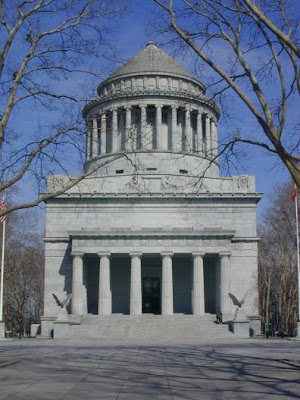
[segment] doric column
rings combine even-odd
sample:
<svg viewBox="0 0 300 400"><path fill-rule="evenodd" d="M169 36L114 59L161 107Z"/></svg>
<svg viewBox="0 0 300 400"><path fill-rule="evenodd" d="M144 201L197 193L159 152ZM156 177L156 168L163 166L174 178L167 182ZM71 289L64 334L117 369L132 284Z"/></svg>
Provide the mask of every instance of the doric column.
<svg viewBox="0 0 300 400"><path fill-rule="evenodd" d="M177 126L177 106L171 106L171 136L172 144L171 149L174 151L181 151L181 144L179 140L179 138Z"/></svg>
<svg viewBox="0 0 300 400"><path fill-rule="evenodd" d="M126 106L125 109L126 114L125 115L125 149L132 150L134 150L133 145L134 140L133 139L133 131L131 125L131 106Z"/></svg>
<svg viewBox="0 0 300 400"><path fill-rule="evenodd" d="M148 140L146 133L146 106L144 105L140 105L141 113L141 149L144 150L147 148L147 138Z"/></svg>
<svg viewBox="0 0 300 400"><path fill-rule="evenodd" d="M220 263L220 305L221 311L223 315L223 319L227 319L228 315L229 317L231 313L231 299L230 299L228 294L230 291L230 253L227 253L223 252L225 253L220 253L221 262Z"/></svg>
<svg viewBox="0 0 300 400"><path fill-rule="evenodd" d="M106 153L106 114L104 113L102 114L101 115L101 155L105 155Z"/></svg>
<svg viewBox="0 0 300 400"><path fill-rule="evenodd" d="M217 161L218 155L218 142L217 127L217 123L213 120L211 120L211 144L212 142L211 154L214 160Z"/></svg>
<svg viewBox="0 0 300 400"><path fill-rule="evenodd" d="M172 259L173 253L169 252L161 252L162 258L162 315L173 315L173 284L172 263Z"/></svg>
<svg viewBox="0 0 300 400"><path fill-rule="evenodd" d="M91 157L91 148L92 130L92 124L91 120L88 120L87 123L87 127L86 144L86 158L88 161Z"/></svg>
<svg viewBox="0 0 300 400"><path fill-rule="evenodd" d="M110 284L110 253L98 253L100 259L99 282L99 291L98 314L100 315L110 315L112 311L112 304Z"/></svg>
<svg viewBox="0 0 300 400"><path fill-rule="evenodd" d="M142 311L142 300L141 277L141 261L142 253L130 253L131 259L131 273L130 296L130 315L141 315Z"/></svg>
<svg viewBox="0 0 300 400"><path fill-rule="evenodd" d="M191 125L190 114L190 110L191 109L187 108L185 110L185 151L188 152L192 152L193 148L193 142Z"/></svg>
<svg viewBox="0 0 300 400"><path fill-rule="evenodd" d="M205 118L205 126L206 144L206 155L209 156L211 155L211 134L210 119L208 115L206 113Z"/></svg>
<svg viewBox="0 0 300 400"><path fill-rule="evenodd" d="M193 308L193 315L205 315L205 305L204 278L203 261L204 253L196 252L198 253L193 253L193 296L192 300Z"/></svg>
<svg viewBox="0 0 300 400"><path fill-rule="evenodd" d="M162 149L162 134L161 130L162 118L162 106L160 105L156 105L156 147L158 150Z"/></svg>
<svg viewBox="0 0 300 400"><path fill-rule="evenodd" d="M200 110L198 110L197 117L197 144L196 149L198 153L202 153L203 149L203 133L202 118L202 114Z"/></svg>
<svg viewBox="0 0 300 400"><path fill-rule="evenodd" d="M78 315L82 315L83 313L83 253L73 253L73 263L72 286L72 304L71 311L72 309L72 314Z"/></svg>
<svg viewBox="0 0 300 400"><path fill-rule="evenodd" d="M92 158L97 157L98 153L98 122L96 117L94 117L92 121L92 135L91 150Z"/></svg>
<svg viewBox="0 0 300 400"><path fill-rule="evenodd" d="M112 109L112 152L118 152L119 150L118 145L119 147L118 129L118 113L117 109Z"/></svg>

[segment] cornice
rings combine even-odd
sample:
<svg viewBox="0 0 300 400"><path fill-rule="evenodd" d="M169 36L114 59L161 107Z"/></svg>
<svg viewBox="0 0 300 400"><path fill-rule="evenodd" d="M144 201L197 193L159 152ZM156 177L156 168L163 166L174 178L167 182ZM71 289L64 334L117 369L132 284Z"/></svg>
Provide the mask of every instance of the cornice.
<svg viewBox="0 0 300 400"><path fill-rule="evenodd" d="M132 239L137 238L173 238L171 239L179 238L211 238L213 237L218 238L223 238L232 239L235 233L235 230L216 230L188 231L179 232L174 230L168 231L146 231L140 230L133 231L126 229L127 230L111 231L100 231L96 229L94 230L85 230L69 231L68 234L72 239L95 238L128 238Z"/></svg>

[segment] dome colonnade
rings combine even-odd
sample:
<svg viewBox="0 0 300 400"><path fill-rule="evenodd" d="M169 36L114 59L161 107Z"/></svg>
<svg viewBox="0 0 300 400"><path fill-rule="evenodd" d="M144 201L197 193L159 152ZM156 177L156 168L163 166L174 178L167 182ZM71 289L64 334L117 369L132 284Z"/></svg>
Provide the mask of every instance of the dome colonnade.
<svg viewBox="0 0 300 400"><path fill-rule="evenodd" d="M160 50L154 43L150 42L145 49L118 70L98 87L98 98L86 105L83 114L87 124L86 159L89 162L102 156L120 152L155 151L183 152L201 156L208 159L217 160L218 151L217 121L220 114L220 110L216 103L204 97L204 87L200 82L190 75L172 59Z"/></svg>

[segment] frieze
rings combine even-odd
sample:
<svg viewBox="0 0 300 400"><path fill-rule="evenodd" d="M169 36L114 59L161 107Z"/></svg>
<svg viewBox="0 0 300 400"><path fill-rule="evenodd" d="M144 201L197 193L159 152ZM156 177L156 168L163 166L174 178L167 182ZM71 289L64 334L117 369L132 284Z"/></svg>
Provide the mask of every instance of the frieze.
<svg viewBox="0 0 300 400"><path fill-rule="evenodd" d="M231 246L231 242L230 239L226 240L222 240L214 239L213 240L189 238L180 238L182 239L174 238L174 239L170 238L133 238L135 239L129 238L105 238L101 239L101 238L86 240L78 239L73 239L73 246L78 247L87 247L85 248L93 247L97 248L104 247L121 247L119 248L128 247L186 247L190 246L213 247L222 247Z"/></svg>

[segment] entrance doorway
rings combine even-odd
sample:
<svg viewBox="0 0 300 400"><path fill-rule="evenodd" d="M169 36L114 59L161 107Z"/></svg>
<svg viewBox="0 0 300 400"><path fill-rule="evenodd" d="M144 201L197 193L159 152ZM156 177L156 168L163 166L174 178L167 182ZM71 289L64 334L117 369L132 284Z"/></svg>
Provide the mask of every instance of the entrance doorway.
<svg viewBox="0 0 300 400"><path fill-rule="evenodd" d="M144 277L143 279L142 298L142 313L146 313L159 314L161 313L160 290L160 278L154 277Z"/></svg>

